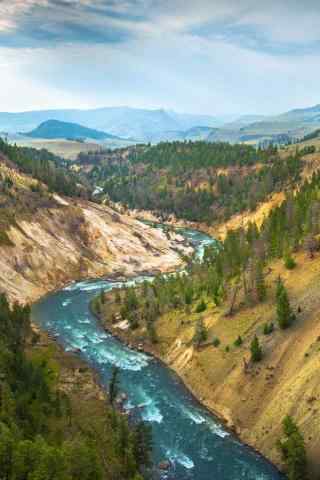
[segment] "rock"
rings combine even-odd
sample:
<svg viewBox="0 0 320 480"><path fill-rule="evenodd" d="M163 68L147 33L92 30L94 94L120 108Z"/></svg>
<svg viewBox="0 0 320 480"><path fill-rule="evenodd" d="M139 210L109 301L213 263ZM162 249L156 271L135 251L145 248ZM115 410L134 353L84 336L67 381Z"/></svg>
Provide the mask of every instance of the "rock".
<svg viewBox="0 0 320 480"><path fill-rule="evenodd" d="M120 397L123 402L127 400L128 397L127 394L123 392L123 393L120 394Z"/></svg>
<svg viewBox="0 0 320 480"><path fill-rule="evenodd" d="M166 470L170 469L171 465L171 462L168 460L164 460L162 461L158 464L158 468L161 470Z"/></svg>

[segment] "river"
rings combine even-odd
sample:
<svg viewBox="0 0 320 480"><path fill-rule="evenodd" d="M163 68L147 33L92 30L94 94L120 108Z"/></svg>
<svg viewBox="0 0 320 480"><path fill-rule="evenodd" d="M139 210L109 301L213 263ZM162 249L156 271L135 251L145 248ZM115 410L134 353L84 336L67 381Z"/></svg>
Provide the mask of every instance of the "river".
<svg viewBox="0 0 320 480"><path fill-rule="evenodd" d="M120 367L121 388L128 396L125 408L139 410L142 418L152 425L154 444L154 463L169 459L173 465L169 472L163 472L162 478L181 480L267 480L283 478L273 466L227 431L219 421L197 402L173 372L158 361L142 353L131 350L102 329L98 322L89 310L89 302L101 289L110 290L123 284L117 282L101 280L94 280L71 284L62 290L46 296L32 307L32 318L40 327L54 335L67 351L77 350L79 354L99 375L102 385L107 387L113 365ZM213 239L202 233L184 229L183 234L196 247L197 255L201 258L205 246L213 242ZM127 282L142 281L143 276Z"/></svg>

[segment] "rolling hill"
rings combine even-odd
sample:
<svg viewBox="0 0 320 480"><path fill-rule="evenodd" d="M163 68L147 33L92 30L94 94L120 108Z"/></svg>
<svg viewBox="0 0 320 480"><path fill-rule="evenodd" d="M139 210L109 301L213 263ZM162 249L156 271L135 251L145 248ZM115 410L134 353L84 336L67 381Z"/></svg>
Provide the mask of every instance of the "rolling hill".
<svg viewBox="0 0 320 480"><path fill-rule="evenodd" d="M93 140L102 141L108 139L118 139L118 137L112 135L105 132L92 129L83 126L75 123L64 122L56 120L49 120L42 123L35 129L29 132L24 133L24 135L32 138L41 139L61 139L82 140L89 139Z"/></svg>
<svg viewBox="0 0 320 480"><path fill-rule="evenodd" d="M257 142L261 142L265 140L280 142L292 139L300 139L320 127L320 105L316 105L312 107L291 110L276 116L267 116L262 118L245 116L229 124L225 125L216 132L213 132L208 138L209 141L216 141L220 140L234 142L246 142L250 141Z"/></svg>

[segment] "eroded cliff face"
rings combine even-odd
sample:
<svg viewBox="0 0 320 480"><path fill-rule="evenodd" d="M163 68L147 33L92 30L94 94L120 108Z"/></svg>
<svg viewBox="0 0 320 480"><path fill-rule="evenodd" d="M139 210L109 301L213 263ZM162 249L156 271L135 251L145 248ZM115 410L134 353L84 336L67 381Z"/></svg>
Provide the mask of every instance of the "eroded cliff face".
<svg viewBox="0 0 320 480"><path fill-rule="evenodd" d="M6 292L11 300L17 300L21 302L32 302L48 292L58 288L70 281L86 278L113 275L131 275L149 271L167 271L172 270L182 263L179 252L187 254L192 250L184 244L182 237L174 234L166 235L161 230L152 228L127 216L118 214L110 208L81 200L61 198L55 195L54 200L57 205L53 208L41 208L30 218L17 220L6 232L13 245L0 245L0 290Z"/></svg>

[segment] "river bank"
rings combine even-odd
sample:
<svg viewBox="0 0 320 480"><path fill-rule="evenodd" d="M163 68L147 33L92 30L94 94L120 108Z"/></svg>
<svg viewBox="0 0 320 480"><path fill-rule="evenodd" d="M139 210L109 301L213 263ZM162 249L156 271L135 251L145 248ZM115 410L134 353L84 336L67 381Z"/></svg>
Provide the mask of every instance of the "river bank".
<svg viewBox="0 0 320 480"><path fill-rule="evenodd" d="M191 394L195 402L208 411L209 414L217 418L222 424L224 429L234 435L246 446L252 450L259 456L277 468L280 474L284 475L282 462L275 463L269 458L256 448L254 444L247 443L241 435L241 430L238 425L235 424L231 416L225 410L215 408L199 396L194 384L187 381L189 380L180 374L166 361L165 356L161 354L158 347L149 342L143 342L139 339L135 338L129 330L122 330L119 333L119 328L116 328L104 321L101 315L97 312L93 306L93 299L90 303L90 310L91 312L99 322L103 329L129 348L138 352L142 352L155 359L166 368L172 371L174 375L176 375L178 379Z"/></svg>
<svg viewBox="0 0 320 480"><path fill-rule="evenodd" d="M281 474L283 471L283 464L279 457L275 458L273 455L268 455L268 451L264 452L260 450L255 442L249 442L247 436L243 434L243 430L230 413L227 407L209 401L201 395L202 391L198 389L199 384L193 381L171 361L168 358L168 345L164 346L161 341L154 344L147 340L146 336L142 335L140 330L137 335L135 330L131 330L128 328L119 328L119 324L124 322L118 322L118 324L112 324L104 319L103 314L99 313L95 307L95 303L96 297L89 304L90 312L96 317L103 329L129 348L138 352L142 352L154 358L174 373L191 394L196 402L217 418L221 422L225 429L238 437L242 444L247 446L271 464L277 467ZM106 294L106 303L108 310L115 302L115 293L112 291Z"/></svg>

